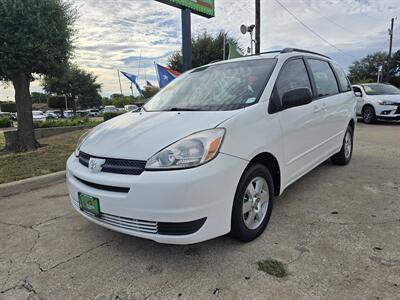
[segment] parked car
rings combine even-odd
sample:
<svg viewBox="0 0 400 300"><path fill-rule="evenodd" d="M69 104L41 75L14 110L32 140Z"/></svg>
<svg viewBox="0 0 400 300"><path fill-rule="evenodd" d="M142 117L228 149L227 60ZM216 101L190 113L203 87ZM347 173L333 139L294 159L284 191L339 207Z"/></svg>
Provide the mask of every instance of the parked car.
<svg viewBox="0 0 400 300"><path fill-rule="evenodd" d="M66 110L62 113L64 114L64 118L72 118L74 117L74 113L73 110Z"/></svg>
<svg viewBox="0 0 400 300"><path fill-rule="evenodd" d="M92 117L96 117L100 116L100 112L99 109L89 109L87 110L88 116Z"/></svg>
<svg viewBox="0 0 400 300"><path fill-rule="evenodd" d="M105 106L103 110L103 113L118 112L117 108L116 107L112 105L113 106Z"/></svg>
<svg viewBox="0 0 400 300"><path fill-rule="evenodd" d="M137 111L139 109L137 105L125 105L124 108L124 110L129 112L130 111Z"/></svg>
<svg viewBox="0 0 400 300"><path fill-rule="evenodd" d="M59 115L54 112L56 111L46 111L45 115L47 119L58 119L59 117Z"/></svg>
<svg viewBox="0 0 400 300"><path fill-rule="evenodd" d="M89 112L86 110L77 110L76 113L77 116L82 117L87 117L89 116Z"/></svg>
<svg viewBox="0 0 400 300"><path fill-rule="evenodd" d="M400 89L390 84L374 83L369 84L353 85L353 90L357 98L357 114L363 118L364 123L368 124L373 123L378 119L393 120L400 120Z"/></svg>
<svg viewBox="0 0 400 300"><path fill-rule="evenodd" d="M286 49L285 50L210 64L187 72L176 79L152 98L138 114L124 114L98 126L80 139L74 152L67 161L67 180L72 206L84 217L97 224L116 231L164 243L179 244L192 244L229 233L244 242L253 240L265 230L271 215L274 197L281 195L291 184L329 158L337 165L346 165L351 161L356 120L355 111L355 97L345 73L338 64L326 56L304 50Z"/></svg>
<svg viewBox="0 0 400 300"><path fill-rule="evenodd" d="M5 117L10 119L11 121L12 117L12 114L9 112L0 112L0 118L5 118Z"/></svg>
<svg viewBox="0 0 400 300"><path fill-rule="evenodd" d="M32 111L33 121L46 121L47 119L46 115L41 111Z"/></svg>

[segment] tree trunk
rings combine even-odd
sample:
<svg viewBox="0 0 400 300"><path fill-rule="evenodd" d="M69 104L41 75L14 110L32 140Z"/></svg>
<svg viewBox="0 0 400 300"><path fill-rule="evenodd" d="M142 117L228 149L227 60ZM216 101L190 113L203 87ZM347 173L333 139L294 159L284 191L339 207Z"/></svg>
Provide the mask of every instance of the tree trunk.
<svg viewBox="0 0 400 300"><path fill-rule="evenodd" d="M17 141L14 146L15 149L6 149L8 150L20 152L32 151L36 149L39 145L34 136L34 130L32 112L32 100L30 94L30 79L28 74L20 73L13 78L13 84L15 91L15 98L17 111L18 129L17 137Z"/></svg>

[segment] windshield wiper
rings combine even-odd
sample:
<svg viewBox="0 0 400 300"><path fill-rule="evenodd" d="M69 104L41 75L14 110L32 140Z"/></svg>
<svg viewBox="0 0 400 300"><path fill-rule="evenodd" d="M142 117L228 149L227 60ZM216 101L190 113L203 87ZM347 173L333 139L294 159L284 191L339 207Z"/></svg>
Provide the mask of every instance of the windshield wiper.
<svg viewBox="0 0 400 300"><path fill-rule="evenodd" d="M173 108L168 108L163 111L202 111L201 109L187 108L171 107Z"/></svg>

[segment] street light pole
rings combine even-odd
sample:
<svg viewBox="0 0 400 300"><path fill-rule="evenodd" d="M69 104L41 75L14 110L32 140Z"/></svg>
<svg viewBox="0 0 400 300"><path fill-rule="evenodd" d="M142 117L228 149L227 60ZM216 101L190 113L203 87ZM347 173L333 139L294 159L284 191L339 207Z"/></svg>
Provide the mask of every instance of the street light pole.
<svg viewBox="0 0 400 300"><path fill-rule="evenodd" d="M183 64L183 71L187 71L191 69L192 67L191 50L191 10L188 8L182 8L182 41Z"/></svg>
<svg viewBox="0 0 400 300"><path fill-rule="evenodd" d="M387 81L389 81L391 64L392 54L393 39L394 23L394 18L392 18L391 21L391 28L387 31L389 31L390 41L389 46L388 63L388 68L386 77Z"/></svg>
<svg viewBox="0 0 400 300"><path fill-rule="evenodd" d="M256 54L260 54L260 33L261 29L260 6L260 0L255 0L256 12L256 18L255 22L256 28L256 36L255 41L256 39L255 46L255 52Z"/></svg>

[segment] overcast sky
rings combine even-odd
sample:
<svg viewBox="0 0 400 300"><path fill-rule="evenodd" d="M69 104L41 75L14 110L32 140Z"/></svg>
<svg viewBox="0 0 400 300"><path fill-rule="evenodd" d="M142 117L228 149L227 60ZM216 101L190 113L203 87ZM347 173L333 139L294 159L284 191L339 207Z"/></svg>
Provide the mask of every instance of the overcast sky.
<svg viewBox="0 0 400 300"><path fill-rule="evenodd" d="M155 84L156 80L153 61L165 64L169 55L181 45L180 10L152 0L72 0L79 12L79 19L76 25L78 31L75 43L76 49L74 61L81 67L96 74L102 86L102 94L106 96L110 94L119 92L117 69L136 74L139 72L140 84L144 84L146 78ZM399 0L279 0L282 4L315 32L341 51L336 49L309 31L274 0L262 0L261 49L263 51L288 47L296 47L309 49L327 54L335 59L346 69L353 61L362 57L369 53L388 49L388 29L391 17L400 16ZM241 46L246 49L249 44L249 37L241 35L239 28L241 24L254 24L254 0L216 0L216 18L208 19L197 16L192 16L192 33L195 35L204 31L215 33L223 29L232 36L239 39ZM3 84L0 88L0 100L14 100L14 90ZM400 47L400 18L395 21L394 50ZM124 94L130 94L128 80L121 77ZM30 91L41 91L40 82L34 82ZM139 71L139 60L141 67Z"/></svg>

